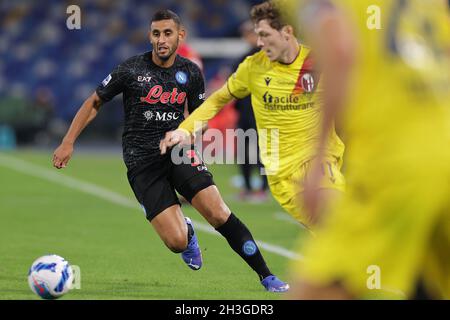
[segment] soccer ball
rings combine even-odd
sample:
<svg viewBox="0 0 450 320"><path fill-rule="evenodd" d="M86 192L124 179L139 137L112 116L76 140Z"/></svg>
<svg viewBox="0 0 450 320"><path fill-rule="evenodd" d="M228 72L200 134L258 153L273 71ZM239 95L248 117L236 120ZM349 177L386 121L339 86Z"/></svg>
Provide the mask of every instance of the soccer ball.
<svg viewBox="0 0 450 320"><path fill-rule="evenodd" d="M54 255L46 255L39 258L34 261L28 273L28 282L31 290L43 299L55 299L60 297L66 293L71 289L73 280L73 270L67 261L62 257L52 254Z"/></svg>

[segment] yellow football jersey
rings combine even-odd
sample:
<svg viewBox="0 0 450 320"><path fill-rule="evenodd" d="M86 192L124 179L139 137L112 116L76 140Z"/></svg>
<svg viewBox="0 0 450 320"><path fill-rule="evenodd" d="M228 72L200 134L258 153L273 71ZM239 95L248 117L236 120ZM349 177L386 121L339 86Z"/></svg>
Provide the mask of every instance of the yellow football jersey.
<svg viewBox="0 0 450 320"><path fill-rule="evenodd" d="M300 44L298 57L290 64L285 64L278 62L271 62L263 51L248 57L241 63L235 73L229 78L227 83L230 93L237 98L242 98L250 94L258 131L261 160L272 182L292 176L299 169L301 164L314 156L317 143L321 116L319 101L320 90L319 86L320 74L316 68L309 48ZM327 154L338 159L342 158L344 147L342 142L333 130L330 135L327 147Z"/></svg>
<svg viewBox="0 0 450 320"><path fill-rule="evenodd" d="M450 233L448 227L450 219L450 110L450 18L446 0L335 0L335 4L348 18L357 41L356 59L343 124L346 139L347 191L339 205L334 208L317 232L317 240L313 239L303 247L306 260L295 267L299 276L324 284L339 280L350 292L359 297L377 293L384 297L390 292L404 298L413 295L417 283L420 279L434 296L448 298L450 294ZM370 288L368 270L373 266L381 268L381 292Z"/></svg>
<svg viewBox="0 0 450 320"><path fill-rule="evenodd" d="M336 2L356 25L354 29L356 33L359 48L349 104L348 116L345 120L346 133L354 151L348 158L357 158L359 164L370 159L378 159L380 149L387 153L404 154L409 157L413 155L416 162L427 161L431 152L445 152L448 148L442 148L449 136L450 86L449 72L450 68L450 27L449 12L443 0L420 1L416 0L402 1L387 0L375 1L344 0Z"/></svg>

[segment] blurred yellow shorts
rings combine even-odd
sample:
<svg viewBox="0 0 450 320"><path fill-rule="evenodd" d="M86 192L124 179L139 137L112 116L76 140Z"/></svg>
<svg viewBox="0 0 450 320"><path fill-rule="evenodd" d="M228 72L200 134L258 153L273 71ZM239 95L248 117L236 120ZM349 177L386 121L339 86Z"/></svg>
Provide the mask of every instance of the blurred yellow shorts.
<svg viewBox="0 0 450 320"><path fill-rule="evenodd" d="M347 177L350 182L344 195L326 216L323 224L314 230L316 236L299 245L305 258L294 265L294 274L303 280L318 285L327 285L338 282L357 298L409 298L414 296L418 282L422 282L428 293L433 297L450 299L450 180L442 170L436 169L436 173L431 173L428 166L428 171L406 170L404 175L379 168L372 172L359 175L360 179L356 177ZM380 179L386 183L382 185L376 182Z"/></svg>
<svg viewBox="0 0 450 320"><path fill-rule="evenodd" d="M278 179L268 176L269 186L272 194L277 201L283 208L287 212L298 221L306 226L309 225L308 220L304 212L300 194L303 192L303 182L307 177L307 173L311 164L312 160L300 164L299 169L291 177L283 179ZM320 189L331 189L343 192L345 191L345 180L343 175L340 170L343 163L334 157L329 157L322 162L322 170L324 177L320 185Z"/></svg>

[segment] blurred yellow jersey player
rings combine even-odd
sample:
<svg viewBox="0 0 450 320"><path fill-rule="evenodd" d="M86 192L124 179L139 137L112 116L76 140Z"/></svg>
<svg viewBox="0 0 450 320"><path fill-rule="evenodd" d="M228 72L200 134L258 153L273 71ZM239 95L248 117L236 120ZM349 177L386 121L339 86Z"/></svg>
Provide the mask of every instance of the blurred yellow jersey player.
<svg viewBox="0 0 450 320"><path fill-rule="evenodd" d="M351 68L348 79L341 77L343 87L324 87L324 100L330 94L337 98L333 102L324 105L324 116L342 115L346 147L346 169L347 189L342 199L324 217L314 239L301 246L306 259L296 264L294 269L298 280L292 294L293 298L341 298L345 297L368 298L450 298L450 50L450 23L448 3L442 0L343 0L335 1L336 9L323 1L312 1L300 7L299 22L311 38L318 32L323 36L312 40L325 66L331 67L324 72L324 77L340 77L334 71L341 69L340 74L345 74L345 64ZM353 39L354 50L347 52L339 43L347 42L349 37ZM347 92L347 96L332 93L334 89ZM335 32L328 32L333 25ZM340 56L341 61L332 60Z"/></svg>
<svg viewBox="0 0 450 320"><path fill-rule="evenodd" d="M210 96L205 102L178 127L191 135L194 131L194 125L196 121L204 122L210 119L228 102L234 98L242 99L250 94L258 131L261 161L264 165L272 194L282 207L301 223L309 225L311 221L307 221L297 200L302 188L298 182L303 180L309 168L309 163L314 156L319 134L321 113L318 101L320 75L312 57L310 49L297 41L292 26L284 24L280 19L277 8L270 1L253 7L252 16L258 38L258 46L263 50L245 59L223 87ZM327 177L319 187L323 190L327 190L331 193L343 191L345 183L340 170L344 149L344 145L333 129L328 137L326 147L326 157L322 164L323 174ZM166 140L170 147L171 135Z"/></svg>

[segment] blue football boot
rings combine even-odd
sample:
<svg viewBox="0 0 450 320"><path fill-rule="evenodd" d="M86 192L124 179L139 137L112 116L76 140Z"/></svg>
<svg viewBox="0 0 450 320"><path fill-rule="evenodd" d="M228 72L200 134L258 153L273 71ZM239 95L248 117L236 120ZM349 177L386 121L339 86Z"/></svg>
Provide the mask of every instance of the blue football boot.
<svg viewBox="0 0 450 320"><path fill-rule="evenodd" d="M272 292L285 292L289 290L289 284L286 283L282 281L275 276L274 275L270 275L262 280L261 283L265 288L267 291Z"/></svg>
<svg viewBox="0 0 450 320"><path fill-rule="evenodd" d="M185 251L181 254L184 261L187 265L189 267L194 270L198 270L201 268L202 264L202 256L197 237L195 233L195 231ZM192 226L193 229L193 224L190 218L186 217L185 218L187 224Z"/></svg>

